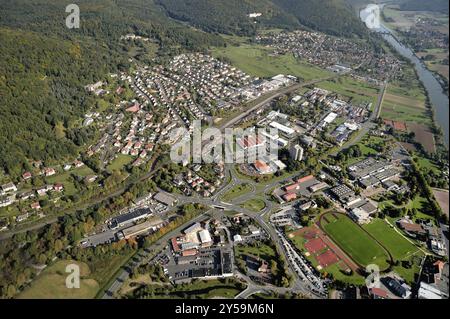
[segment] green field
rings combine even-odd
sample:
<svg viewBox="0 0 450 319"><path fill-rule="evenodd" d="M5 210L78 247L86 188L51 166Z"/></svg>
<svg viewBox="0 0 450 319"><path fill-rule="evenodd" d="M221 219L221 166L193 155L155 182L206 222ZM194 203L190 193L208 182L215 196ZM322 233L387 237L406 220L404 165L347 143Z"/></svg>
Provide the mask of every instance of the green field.
<svg viewBox="0 0 450 319"><path fill-rule="evenodd" d="M389 101L385 100L383 103L381 115L382 118L389 119L397 121L409 122L427 125L429 125L432 123L432 119L428 114L426 109L402 104Z"/></svg>
<svg viewBox="0 0 450 319"><path fill-rule="evenodd" d="M326 81L316 84L316 86L336 93L342 96L341 98L345 98L350 101L354 104L363 103L372 103L372 107L376 104L378 97L379 92L379 88L370 84L363 82L355 80L347 76L338 78L332 81Z"/></svg>
<svg viewBox="0 0 450 319"><path fill-rule="evenodd" d="M84 263L64 260L65 261L59 261L53 265L45 269L32 283L29 287L19 294L18 299L85 299L94 298L99 288L99 284L96 280L91 278L91 273L88 265ZM81 278L79 289L70 289L66 287L66 278L68 274L65 271L67 265L72 263L79 265Z"/></svg>
<svg viewBox="0 0 450 319"><path fill-rule="evenodd" d="M241 245L235 246L235 251L236 257L238 257L244 255L249 255L258 257L268 261L276 256L276 254L275 250L271 247L262 243L257 246Z"/></svg>
<svg viewBox="0 0 450 319"><path fill-rule="evenodd" d="M321 225L325 231L341 249L342 249L357 263L364 267L370 264L377 264L382 269L387 268L389 257L386 251L358 225L346 216L337 214L338 218L326 217L330 220L329 224L322 220Z"/></svg>
<svg viewBox="0 0 450 319"><path fill-rule="evenodd" d="M222 200L225 201L231 201L247 193L251 192L253 188L252 188L250 184L242 184L235 186L225 194L222 196Z"/></svg>
<svg viewBox="0 0 450 319"><path fill-rule="evenodd" d="M198 280L194 281L188 285L179 285L166 287L162 287L159 285L150 285L146 286L146 291L150 294L146 294L146 298L167 299L179 299L194 298L205 299L216 298L218 297L232 299L242 291L240 284L235 280L232 279L228 280L208 280L202 281Z"/></svg>
<svg viewBox="0 0 450 319"><path fill-rule="evenodd" d="M407 258L418 251L418 247L412 244L390 227L388 223L381 219L375 219L370 223L362 227L369 232L373 236L377 238L390 252L395 260L402 260Z"/></svg>
<svg viewBox="0 0 450 319"><path fill-rule="evenodd" d="M121 170L133 160L133 157L128 155L119 154L116 159L115 159L107 166L107 170L110 172L117 170Z"/></svg>
<svg viewBox="0 0 450 319"><path fill-rule="evenodd" d="M219 58L223 57L229 60L234 65L248 74L257 77L264 77L262 78L272 77L279 74L287 74L299 77L306 80L316 79L326 77L331 75L331 73L312 65L300 61L296 59L290 54L279 56L271 56L271 50L259 45L242 44L238 46L230 45L224 48L215 48L212 53L214 57Z"/></svg>
<svg viewBox="0 0 450 319"><path fill-rule="evenodd" d="M262 199L258 198L254 198L242 204L241 206L247 209L255 212L259 212L265 208L266 207L265 203Z"/></svg>

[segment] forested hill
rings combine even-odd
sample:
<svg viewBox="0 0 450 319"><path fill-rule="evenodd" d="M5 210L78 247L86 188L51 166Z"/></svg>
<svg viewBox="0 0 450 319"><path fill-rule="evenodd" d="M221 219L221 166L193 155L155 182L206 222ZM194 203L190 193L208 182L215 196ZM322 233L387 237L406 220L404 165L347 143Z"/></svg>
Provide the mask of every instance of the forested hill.
<svg viewBox="0 0 450 319"><path fill-rule="evenodd" d="M448 0L408 0L400 5L400 9L406 11L431 11L440 12L448 14L449 12L449 4Z"/></svg>
<svg viewBox="0 0 450 319"><path fill-rule="evenodd" d="M366 28L360 21L349 4L343 0L271 0L281 8L287 12L289 12L296 16L300 23L316 30L324 32L333 35L351 37L356 36L360 37L366 34Z"/></svg>
<svg viewBox="0 0 450 319"><path fill-rule="evenodd" d="M259 24L254 21L267 25L271 25L279 27L298 27L299 23L296 17L280 9L269 0L156 0L156 3L161 5L172 18L185 22L209 32L214 32L226 34L250 35L255 33ZM262 13L262 16L255 20L248 17L249 13Z"/></svg>
<svg viewBox="0 0 450 319"><path fill-rule="evenodd" d="M334 35L345 36L361 36L365 33L365 29L345 0L156 0L167 12L172 18L187 22L194 26L210 32L216 32L229 34L248 35L254 34L257 27L261 24L268 27L295 28L302 24L308 27ZM254 19L248 17L248 13L262 13L261 17Z"/></svg>
<svg viewBox="0 0 450 319"><path fill-rule="evenodd" d="M127 33L134 33L152 38L160 49L159 54L186 49L196 50L213 45L224 45L221 37L188 28L170 19L150 0L80 0L81 26L79 30L68 30L65 25L65 2L56 0L0 0L0 176L2 169L15 178L28 169L30 160L43 160L50 164L57 160L74 158L80 147L90 142L94 132L79 126L80 118L97 102L85 92L84 86L97 81L107 79L107 74L129 66L128 57L119 40L121 36Z"/></svg>

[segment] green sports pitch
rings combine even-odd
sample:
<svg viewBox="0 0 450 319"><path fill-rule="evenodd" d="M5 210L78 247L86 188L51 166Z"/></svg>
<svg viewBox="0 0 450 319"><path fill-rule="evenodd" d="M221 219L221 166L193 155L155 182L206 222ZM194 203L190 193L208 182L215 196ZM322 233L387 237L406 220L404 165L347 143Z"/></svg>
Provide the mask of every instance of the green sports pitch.
<svg viewBox="0 0 450 319"><path fill-rule="evenodd" d="M319 222L321 227L341 249L361 267L365 268L367 265L374 264L378 265L381 270L386 270L389 266L390 254L368 233L362 228L345 215L337 213L327 213L329 214L322 215Z"/></svg>

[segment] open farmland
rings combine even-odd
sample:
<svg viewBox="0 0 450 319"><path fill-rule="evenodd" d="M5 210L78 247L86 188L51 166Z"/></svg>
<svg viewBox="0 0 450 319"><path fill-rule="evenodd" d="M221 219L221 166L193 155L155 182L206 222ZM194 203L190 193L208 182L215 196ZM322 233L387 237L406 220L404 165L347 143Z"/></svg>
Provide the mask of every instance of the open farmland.
<svg viewBox="0 0 450 319"><path fill-rule="evenodd" d="M413 123L407 125L410 131L415 133L415 140L423 146L426 152L430 153L435 153L436 151L434 136L428 127L418 124L413 124Z"/></svg>

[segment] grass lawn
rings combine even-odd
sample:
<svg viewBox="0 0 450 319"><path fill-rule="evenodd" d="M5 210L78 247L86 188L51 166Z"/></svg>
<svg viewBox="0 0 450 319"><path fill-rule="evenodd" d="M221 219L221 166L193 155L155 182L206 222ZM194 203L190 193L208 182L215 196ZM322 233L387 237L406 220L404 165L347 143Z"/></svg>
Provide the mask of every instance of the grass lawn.
<svg viewBox="0 0 450 319"><path fill-rule="evenodd" d="M115 170L123 170L124 166L128 165L133 159L133 157L128 155L120 154L119 154L116 159L115 159L107 166L107 170L110 172L111 172Z"/></svg>
<svg viewBox="0 0 450 319"><path fill-rule="evenodd" d="M288 54L280 56L271 56L272 50L259 45L242 44L238 46L230 45L225 48L215 48L212 53L215 58L224 57L230 60L234 65L248 74L257 77L264 77L262 78L272 77L279 74L287 74L299 77L305 80L315 79L330 76L331 73L322 69L304 62L295 59L292 54Z"/></svg>
<svg viewBox="0 0 450 319"><path fill-rule="evenodd" d="M65 172L64 173L52 176L45 179L47 183L52 184L60 183L64 185L64 194L69 196L75 194L77 191L74 184L71 179L71 175L73 174L77 176L83 177L94 174L94 173L90 168L85 165L79 168L75 168L69 171Z"/></svg>
<svg viewBox="0 0 450 319"><path fill-rule="evenodd" d="M426 158L419 156L414 158L417 159L416 163L422 172L427 173L428 171L432 171L436 174L440 174L441 173L441 169L432 161Z"/></svg>
<svg viewBox="0 0 450 319"><path fill-rule="evenodd" d="M150 298L163 299L167 298L172 299L197 298L204 299L208 299L216 297L219 297L232 299L242 291L237 284L239 283L232 279L228 281L220 280L195 281L186 286L176 286L172 288L162 288L158 285L151 285L147 286L149 290L154 290L154 296L149 296Z"/></svg>
<svg viewBox="0 0 450 319"><path fill-rule="evenodd" d="M32 283L29 287L19 294L18 299L87 299L94 298L99 288L98 282L92 278L90 270L88 265L84 263L65 260L63 261L59 261L45 269ZM68 274L65 271L67 265L73 263L80 266L80 273L81 277L79 289L70 289L66 287L66 278Z"/></svg>
<svg viewBox="0 0 450 319"><path fill-rule="evenodd" d="M247 209L255 212L259 212L265 208L266 207L265 203L262 199L258 198L254 198L242 204L241 206Z"/></svg>
<svg viewBox="0 0 450 319"><path fill-rule="evenodd" d="M259 246L255 247L250 246L246 245L241 245L235 246L235 251L236 257L238 257L244 255L252 255L263 259L267 261L275 257L277 255L276 254L275 250L271 247L267 245L261 243Z"/></svg>
<svg viewBox="0 0 450 319"><path fill-rule="evenodd" d="M370 264L377 264L382 269L387 268L388 264L387 260L389 258L385 250L360 227L349 218L342 215L337 215L338 218L328 223L322 222L322 226L327 233L339 247L345 251L351 258L362 266L366 266Z"/></svg>
<svg viewBox="0 0 450 319"><path fill-rule="evenodd" d="M251 188L250 184L241 184L233 187L232 189L222 196L222 200L228 202L226 201L231 201L247 193L252 191L252 186Z"/></svg>
<svg viewBox="0 0 450 319"><path fill-rule="evenodd" d="M428 201L426 198L420 196L416 196L413 200L409 201L406 205L401 206L395 205L393 201L391 200L384 201L379 203L379 209L382 210L386 207L389 206L393 206L399 208L404 207L408 209L413 209L414 207L417 211L417 213L414 217L414 220L419 219L430 219L434 222L434 217L423 213L423 208L427 205Z"/></svg>
<svg viewBox="0 0 450 319"><path fill-rule="evenodd" d="M91 262L90 267L92 271L91 277L97 281L101 286L105 285L112 277L113 279L114 274L119 271L122 266L137 252L131 251L130 253L123 255L115 255L109 258L104 259L100 260L95 260Z"/></svg>
<svg viewBox="0 0 450 319"><path fill-rule="evenodd" d="M364 285L365 281L364 277L358 274L354 273L351 275L347 275L342 272L338 262L337 263L323 269L321 273L327 273L332 274L334 280L338 280L349 284L358 285Z"/></svg>

